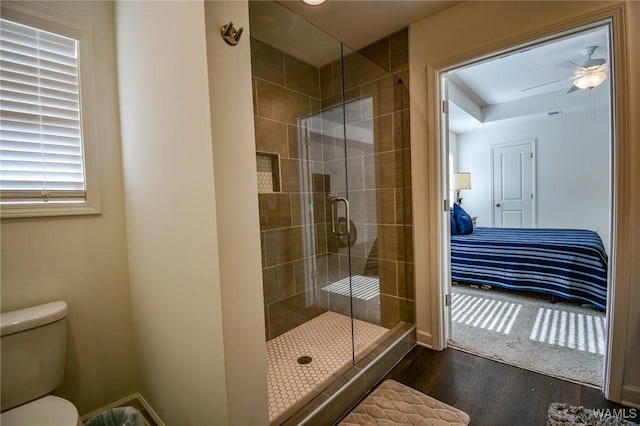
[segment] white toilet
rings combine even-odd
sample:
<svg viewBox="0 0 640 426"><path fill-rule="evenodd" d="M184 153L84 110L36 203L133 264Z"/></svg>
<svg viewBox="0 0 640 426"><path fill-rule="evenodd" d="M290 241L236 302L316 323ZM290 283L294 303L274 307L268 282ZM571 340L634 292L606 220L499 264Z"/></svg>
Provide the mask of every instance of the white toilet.
<svg viewBox="0 0 640 426"><path fill-rule="evenodd" d="M1 404L2 410L0 422L3 426L19 425L24 426L82 426L77 409L71 402L53 395L47 395L62 383L64 376L66 353L67 319L67 304L63 301L55 302L1 314Z"/></svg>

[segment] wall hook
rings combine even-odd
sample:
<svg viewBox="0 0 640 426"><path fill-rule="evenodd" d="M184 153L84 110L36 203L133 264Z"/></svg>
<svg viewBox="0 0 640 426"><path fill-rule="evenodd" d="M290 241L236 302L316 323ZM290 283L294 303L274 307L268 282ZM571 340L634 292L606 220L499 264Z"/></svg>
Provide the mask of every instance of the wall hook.
<svg viewBox="0 0 640 426"><path fill-rule="evenodd" d="M221 33L223 38L229 45L233 46L237 45L240 39L243 29L242 27L236 30L233 26L233 22L229 22L229 23L221 27Z"/></svg>

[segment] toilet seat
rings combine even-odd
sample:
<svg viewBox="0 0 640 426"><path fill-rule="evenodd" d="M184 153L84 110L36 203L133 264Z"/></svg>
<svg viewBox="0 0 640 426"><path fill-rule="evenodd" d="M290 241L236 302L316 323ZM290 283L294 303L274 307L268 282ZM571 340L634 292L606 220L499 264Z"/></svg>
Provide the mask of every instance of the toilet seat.
<svg viewBox="0 0 640 426"><path fill-rule="evenodd" d="M76 407L70 402L62 398L53 395L49 395L23 405L16 407L1 414L1 424L4 426L31 426L35 425L44 426L76 426L81 425Z"/></svg>

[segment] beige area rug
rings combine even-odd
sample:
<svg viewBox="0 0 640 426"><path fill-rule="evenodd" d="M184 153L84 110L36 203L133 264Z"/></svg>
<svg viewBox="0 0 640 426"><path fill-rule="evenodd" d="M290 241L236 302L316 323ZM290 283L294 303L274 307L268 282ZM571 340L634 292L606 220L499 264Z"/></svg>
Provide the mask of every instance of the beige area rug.
<svg viewBox="0 0 640 426"><path fill-rule="evenodd" d="M468 425L471 419L465 412L437 400L414 389L390 379L385 381L354 408L339 424L344 426L359 425Z"/></svg>
<svg viewBox="0 0 640 426"><path fill-rule="evenodd" d="M452 286L452 333L451 346L478 355L551 376L602 388L604 357L606 346L606 321L604 312L569 302L550 303L548 298L525 296L517 293L494 288L488 290L472 288L461 284Z"/></svg>
<svg viewBox="0 0 640 426"><path fill-rule="evenodd" d="M564 403L553 403L549 406L546 426L584 425L595 426L636 426L638 424L628 419L630 418L637 419L639 415L639 410L631 408L613 409L590 409L580 406L574 406Z"/></svg>

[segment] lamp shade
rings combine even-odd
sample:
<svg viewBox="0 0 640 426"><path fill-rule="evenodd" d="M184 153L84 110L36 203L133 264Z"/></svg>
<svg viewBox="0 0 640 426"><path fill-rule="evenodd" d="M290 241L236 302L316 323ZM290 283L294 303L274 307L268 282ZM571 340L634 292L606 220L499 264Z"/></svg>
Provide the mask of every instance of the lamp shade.
<svg viewBox="0 0 640 426"><path fill-rule="evenodd" d="M595 70L590 70L585 72L582 76L574 80L573 84L577 87L581 89L591 88L599 86L606 79L607 75L606 71L602 70L599 71Z"/></svg>
<svg viewBox="0 0 640 426"><path fill-rule="evenodd" d="M453 174L453 189L456 190L471 189L471 174L468 172L461 172Z"/></svg>

